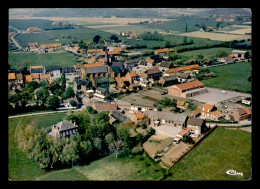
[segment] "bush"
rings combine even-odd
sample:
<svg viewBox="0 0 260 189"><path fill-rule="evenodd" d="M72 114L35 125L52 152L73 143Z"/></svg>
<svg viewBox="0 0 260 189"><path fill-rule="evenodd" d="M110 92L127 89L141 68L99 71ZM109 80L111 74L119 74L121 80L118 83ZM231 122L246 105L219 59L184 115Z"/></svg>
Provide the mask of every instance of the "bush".
<svg viewBox="0 0 260 189"><path fill-rule="evenodd" d="M136 155L140 155L143 154L144 149L142 148L144 147L139 146L141 147L134 147L132 150L132 154Z"/></svg>

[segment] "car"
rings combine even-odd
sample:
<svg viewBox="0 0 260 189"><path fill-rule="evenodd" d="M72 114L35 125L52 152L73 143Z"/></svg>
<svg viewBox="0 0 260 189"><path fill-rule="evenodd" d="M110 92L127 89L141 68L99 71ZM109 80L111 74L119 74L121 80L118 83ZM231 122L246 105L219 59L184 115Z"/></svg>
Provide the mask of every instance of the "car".
<svg viewBox="0 0 260 189"><path fill-rule="evenodd" d="M223 90L222 93L227 94L227 92Z"/></svg>

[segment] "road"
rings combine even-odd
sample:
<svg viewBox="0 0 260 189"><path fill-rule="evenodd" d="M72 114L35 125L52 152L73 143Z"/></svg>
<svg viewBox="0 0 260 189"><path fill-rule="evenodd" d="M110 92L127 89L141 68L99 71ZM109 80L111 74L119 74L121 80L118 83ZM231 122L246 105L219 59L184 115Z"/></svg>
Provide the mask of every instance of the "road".
<svg viewBox="0 0 260 189"><path fill-rule="evenodd" d="M58 111L44 112L38 113L26 114L20 115L10 116L7 118L12 118L23 117L27 116L40 115L48 114L59 113L71 111L77 111L82 110L82 108L80 109L68 110Z"/></svg>
<svg viewBox="0 0 260 189"><path fill-rule="evenodd" d="M229 123L222 124L218 123L206 123L207 126L216 126L214 125L221 126L236 126L251 125L252 123L252 121L244 120L245 121L241 121L238 123L233 123L235 124Z"/></svg>
<svg viewBox="0 0 260 189"><path fill-rule="evenodd" d="M14 38L16 36L22 32L16 28L14 28L14 27L9 25L9 27L14 29L18 32L16 33L10 37L12 41L13 41L17 48L18 47L19 49L23 49L22 48L19 44Z"/></svg>

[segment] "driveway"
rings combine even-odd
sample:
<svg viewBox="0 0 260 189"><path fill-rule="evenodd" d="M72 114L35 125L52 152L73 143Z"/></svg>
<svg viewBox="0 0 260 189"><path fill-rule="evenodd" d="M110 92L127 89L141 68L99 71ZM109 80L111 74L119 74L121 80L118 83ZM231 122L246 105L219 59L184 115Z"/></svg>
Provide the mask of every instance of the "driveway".
<svg viewBox="0 0 260 189"><path fill-rule="evenodd" d="M208 93L201 94L193 97L189 97L189 99L198 100L196 101L203 102L211 104L217 104L217 103L228 99L233 98L238 96L251 97L251 94L237 92L233 91L226 90L225 89L226 93L222 93L223 90L221 89L205 87L208 91Z"/></svg>
<svg viewBox="0 0 260 189"><path fill-rule="evenodd" d="M158 127L154 127L152 128L156 130L156 134L157 133L171 137L175 138L174 137L178 134L177 133L181 131L182 129L175 127L168 126L164 125L162 125Z"/></svg>

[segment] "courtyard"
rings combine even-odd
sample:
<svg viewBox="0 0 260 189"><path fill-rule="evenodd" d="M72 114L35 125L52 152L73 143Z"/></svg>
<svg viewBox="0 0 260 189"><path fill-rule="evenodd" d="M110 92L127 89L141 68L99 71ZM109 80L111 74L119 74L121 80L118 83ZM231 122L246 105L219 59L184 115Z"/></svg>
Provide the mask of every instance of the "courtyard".
<svg viewBox="0 0 260 189"><path fill-rule="evenodd" d="M216 104L223 101L236 97L241 96L247 97L251 97L251 94L244 93L232 91L226 90L224 90L226 93L221 92L224 91L221 89L205 87L208 91L208 93L206 93L199 95L191 97L188 98L194 100L201 102L207 103L210 104Z"/></svg>

